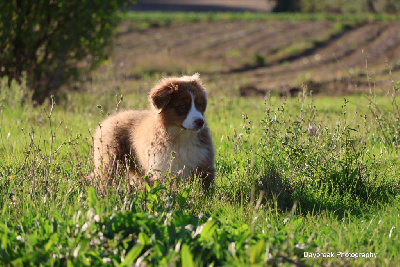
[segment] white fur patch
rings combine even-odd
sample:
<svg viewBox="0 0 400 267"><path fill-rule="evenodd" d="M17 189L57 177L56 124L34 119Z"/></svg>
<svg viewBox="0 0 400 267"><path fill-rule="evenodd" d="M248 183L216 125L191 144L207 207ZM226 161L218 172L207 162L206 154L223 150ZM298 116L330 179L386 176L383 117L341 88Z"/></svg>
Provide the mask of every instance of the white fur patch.
<svg viewBox="0 0 400 267"><path fill-rule="evenodd" d="M194 101L195 100L195 96L190 92L189 91L191 98L191 107L185 119L182 124L183 127L187 129L192 130L197 129L195 122L197 119L201 119L204 120L204 118L202 114L199 110L196 109Z"/></svg>
<svg viewBox="0 0 400 267"><path fill-rule="evenodd" d="M191 131L179 130L179 133L174 133L177 135L175 141L161 153L150 153L149 165L149 169L154 172L162 174L170 171L173 173L180 173L185 178L199 166L208 156L208 148L197 146L198 139L196 138L197 132Z"/></svg>

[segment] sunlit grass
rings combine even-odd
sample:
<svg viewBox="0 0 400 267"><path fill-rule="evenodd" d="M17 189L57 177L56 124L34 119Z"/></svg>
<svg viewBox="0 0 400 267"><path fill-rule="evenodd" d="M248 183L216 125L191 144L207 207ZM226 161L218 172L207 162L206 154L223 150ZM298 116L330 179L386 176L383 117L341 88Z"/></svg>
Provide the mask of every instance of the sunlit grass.
<svg viewBox="0 0 400 267"><path fill-rule="evenodd" d="M179 264L191 260L197 264L204 262L232 265L296 263L342 264L361 265L395 264L399 254L398 218L400 169L398 141L385 138L396 134L383 121L383 117L372 115L371 105L384 114L393 114L393 97L378 95L372 103L369 95L334 98L301 95L297 98L285 99L275 97L255 98L226 97L229 91L211 83L206 85L211 94L206 116L210 126L217 155L216 160L217 178L211 193L205 196L196 184L179 186L160 185L151 190L133 192L125 182L100 194L93 188L96 184L86 180L93 167L91 156L91 134L101 120L117 109L147 108L147 91L142 84L115 92L66 93L65 99L56 99L35 107L28 101L21 103L22 95L19 86L14 86L2 95L0 111L0 208L1 212L0 237L0 262L16 264L131 264L143 261L156 265ZM377 253L377 259L330 258L304 259L304 252L331 252Z"/></svg>

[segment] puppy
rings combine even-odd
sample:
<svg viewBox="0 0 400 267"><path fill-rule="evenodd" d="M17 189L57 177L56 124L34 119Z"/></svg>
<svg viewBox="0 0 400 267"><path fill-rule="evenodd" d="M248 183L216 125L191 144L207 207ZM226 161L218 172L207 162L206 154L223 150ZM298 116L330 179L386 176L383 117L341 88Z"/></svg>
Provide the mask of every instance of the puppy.
<svg viewBox="0 0 400 267"><path fill-rule="evenodd" d="M94 134L94 152L95 176L100 177L102 184L110 182L119 174L128 175L131 183L139 185L140 178L144 177L150 185L156 180L162 180L166 172L185 179L195 175L201 178L204 189L208 189L214 179L215 173L214 160L215 156L212 139L204 117L207 104L207 94L197 73L192 76L174 77L161 79L150 92L149 99L152 106L152 110L138 111L123 111L111 116L101 123Z"/></svg>

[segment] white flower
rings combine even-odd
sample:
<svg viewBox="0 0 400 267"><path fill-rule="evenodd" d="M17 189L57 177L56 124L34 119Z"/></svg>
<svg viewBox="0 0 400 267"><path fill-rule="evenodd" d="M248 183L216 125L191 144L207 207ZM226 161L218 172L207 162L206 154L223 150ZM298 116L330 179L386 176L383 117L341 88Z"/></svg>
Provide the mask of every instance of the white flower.
<svg viewBox="0 0 400 267"><path fill-rule="evenodd" d="M112 261L110 258L106 257L102 259L103 263L111 263Z"/></svg>
<svg viewBox="0 0 400 267"><path fill-rule="evenodd" d="M76 248L73 253L73 257L76 258L77 258L79 251L81 247L80 243Z"/></svg>
<svg viewBox="0 0 400 267"><path fill-rule="evenodd" d="M392 231L393 231L395 227L393 226L392 226L389 233L389 237L390 239L392 235Z"/></svg>
<svg viewBox="0 0 400 267"><path fill-rule="evenodd" d="M85 232L86 231L88 227L88 223L86 222L85 222L82 227L82 231Z"/></svg>
<svg viewBox="0 0 400 267"><path fill-rule="evenodd" d="M16 237L17 240L23 243L25 242L25 239L19 235Z"/></svg>

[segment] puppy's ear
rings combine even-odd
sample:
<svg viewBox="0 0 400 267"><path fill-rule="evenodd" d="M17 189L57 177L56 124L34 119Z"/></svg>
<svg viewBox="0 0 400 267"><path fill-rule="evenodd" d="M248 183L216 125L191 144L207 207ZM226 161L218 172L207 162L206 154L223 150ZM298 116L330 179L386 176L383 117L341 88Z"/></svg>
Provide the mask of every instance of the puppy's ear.
<svg viewBox="0 0 400 267"><path fill-rule="evenodd" d="M163 110L168 104L174 91L177 90L177 85L175 85L171 83L167 83L163 81L161 81L152 89L151 90L149 96L149 100L153 106L157 109L158 113L162 112Z"/></svg>

